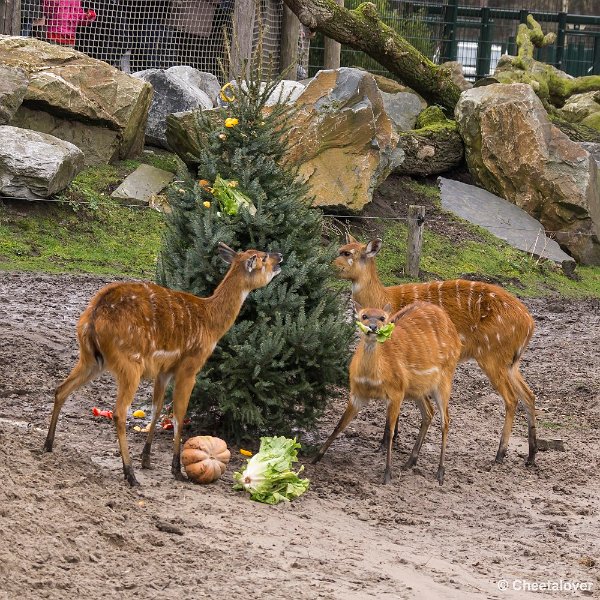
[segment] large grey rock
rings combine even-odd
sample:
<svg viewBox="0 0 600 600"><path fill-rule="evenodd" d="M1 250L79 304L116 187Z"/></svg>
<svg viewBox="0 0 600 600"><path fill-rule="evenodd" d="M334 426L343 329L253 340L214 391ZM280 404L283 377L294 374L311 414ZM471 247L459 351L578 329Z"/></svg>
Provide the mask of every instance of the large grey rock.
<svg viewBox="0 0 600 600"><path fill-rule="evenodd" d="M442 208L464 219L485 229L500 239L504 240L512 246L525 252L563 264L565 262L574 262L573 258L564 252L556 242L545 235L543 227L540 222L515 205L483 189L457 181L440 177L438 180L440 184Z"/></svg>
<svg viewBox="0 0 600 600"><path fill-rule="evenodd" d="M152 197L160 193L173 179L173 173L159 169L149 165L141 164L134 172L127 176L121 184L110 196L131 203L143 205L148 205Z"/></svg>
<svg viewBox="0 0 600 600"><path fill-rule="evenodd" d="M394 93L380 92L382 97L384 108L387 115L391 120L395 127L400 131L406 131L414 129L418 115L427 107L427 103L418 95L410 92L404 92Z"/></svg>
<svg viewBox="0 0 600 600"><path fill-rule="evenodd" d="M137 154L143 147L145 126L152 93L151 85L117 70L106 63L89 57L68 47L46 43L34 38L0 36L0 65L22 68L31 77L22 105L68 121L75 121L92 127L90 137L100 128L116 132L118 158L126 158ZM32 121L29 126L33 129L38 129ZM89 151L89 147L81 147L84 153Z"/></svg>
<svg viewBox="0 0 600 600"><path fill-rule="evenodd" d="M0 126L10 122L23 100L29 83L29 78L22 69L13 67L0 66Z"/></svg>
<svg viewBox="0 0 600 600"><path fill-rule="evenodd" d="M596 160L578 143L573 141L550 123L546 111L530 85L516 83L512 84L494 84L468 90L462 93L455 110L459 131L465 143L466 159L470 172L481 186L515 204L539 219L546 230L555 233L554 239L578 261L584 264L600 264L600 179Z"/></svg>
<svg viewBox="0 0 600 600"><path fill-rule="evenodd" d="M11 125L52 135L75 145L84 153L85 166L105 164L118 160L121 143L119 132L106 127L69 119L61 118L40 110L34 110L21 106L11 121Z"/></svg>
<svg viewBox="0 0 600 600"><path fill-rule="evenodd" d="M176 67L165 70L153 69L137 72L133 76L151 84L154 91L146 128L145 137L147 143L169 149L166 134L166 117L171 114L197 109L206 109L213 108L213 102L206 92L199 88L193 80L195 73L201 73L192 67Z"/></svg>
<svg viewBox="0 0 600 600"><path fill-rule="evenodd" d="M17 198L36 199L45 198L63 190L83 167L84 159L83 153L74 145L47 134L22 129L10 126L0 126L0 194Z"/></svg>
<svg viewBox="0 0 600 600"><path fill-rule="evenodd" d="M266 103L266 106L271 106L277 103L294 103L304 91L306 86L301 83L296 81L287 80L283 80L276 85L269 97Z"/></svg>
<svg viewBox="0 0 600 600"><path fill-rule="evenodd" d="M201 71L190 66L183 65L170 67L167 71L170 77L177 79L191 86L201 90L210 98L213 106L218 106L218 99L221 88L219 81L216 76L211 73Z"/></svg>

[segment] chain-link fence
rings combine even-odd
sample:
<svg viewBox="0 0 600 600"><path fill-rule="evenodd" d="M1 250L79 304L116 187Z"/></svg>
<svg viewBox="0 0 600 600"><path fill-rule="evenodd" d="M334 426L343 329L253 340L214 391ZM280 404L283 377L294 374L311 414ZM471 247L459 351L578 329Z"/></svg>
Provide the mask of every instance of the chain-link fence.
<svg viewBox="0 0 600 600"><path fill-rule="evenodd" d="M437 64L454 59L462 64L466 77L472 80L492 74L502 54L516 54L516 35L519 24L525 22L527 15L532 13L545 33L554 31L557 35L556 43L535 51L537 60L555 65L573 76L600 74L600 0L492 0L485 2L478 0L371 0L376 6L381 19ZM376 73L387 74L386 69L366 54L342 45L341 66L352 66L364 68ZM324 45L322 36L318 34L311 44L309 71L312 75L323 66ZM346 8L355 9L361 0L345 0Z"/></svg>
<svg viewBox="0 0 600 600"><path fill-rule="evenodd" d="M21 0L21 35L38 37L49 42L72 47L127 72L134 72L151 68L166 68L176 65L189 65L222 78L219 60L225 64L225 34L231 40L236 0ZM259 27L263 27L263 51L278 66L278 58L282 8L281 0L261 0L254 21L253 37L255 46L258 39Z"/></svg>

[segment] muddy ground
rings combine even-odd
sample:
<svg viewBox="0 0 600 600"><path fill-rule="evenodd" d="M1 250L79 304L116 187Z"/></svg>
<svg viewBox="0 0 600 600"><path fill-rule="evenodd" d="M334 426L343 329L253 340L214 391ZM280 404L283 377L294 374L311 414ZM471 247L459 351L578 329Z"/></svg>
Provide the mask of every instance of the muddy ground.
<svg viewBox="0 0 600 600"><path fill-rule="evenodd" d="M523 362L524 375L538 396L540 438L563 441L565 451L551 450L539 453L537 468L525 468L526 432L524 413L519 412L505 465L492 465L503 419L502 403L474 364L459 366L453 397L445 483L441 488L434 479L439 447L439 422L435 419L415 471L403 472L399 468L413 443L419 419L414 405L404 406L391 486L381 485L384 457L376 452L385 419L383 406L372 406L363 412L317 466L305 465L312 488L292 504L273 507L255 503L231 488L232 473L243 461L234 447L232 465L221 480L207 487L173 481L170 474L170 433L161 432L154 446L154 470L137 472L142 488L131 490L123 482L115 435L109 422L92 418L91 406L112 407L115 388L107 375L75 394L63 409L53 454L41 454L55 388L76 360L75 321L91 295L105 282L95 277L0 273L0 598L173 598L416 599L531 598L531 592L515 591L513 580L540 583L565 581L592 584L592 591L544 593L553 597L600 596L600 483L598 458L600 454L600 306L598 301L536 300L527 302L537 321L537 331ZM315 438L325 440L343 409L343 402L334 402L319 425ZM144 435L128 430L137 466ZM147 408L150 398L148 385L139 391L134 407ZM498 590L500 579L507 580L508 591Z"/></svg>

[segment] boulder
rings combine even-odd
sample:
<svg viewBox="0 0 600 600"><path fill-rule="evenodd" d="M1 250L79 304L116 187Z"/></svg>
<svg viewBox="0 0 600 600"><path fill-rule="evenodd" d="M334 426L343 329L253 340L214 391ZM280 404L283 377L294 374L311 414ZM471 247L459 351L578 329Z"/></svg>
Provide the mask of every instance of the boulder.
<svg viewBox="0 0 600 600"><path fill-rule="evenodd" d="M306 178L315 197L315 204L319 206L344 207L353 211L360 211L372 198L373 191L402 159L402 152L396 149L398 136L392 123L385 112L381 95L372 75L359 69L342 68L335 70L319 71L296 101L297 110L289 134L292 148L288 158L292 163L300 165L300 174Z"/></svg>
<svg viewBox="0 0 600 600"><path fill-rule="evenodd" d="M174 178L173 173L149 165L141 164L134 172L127 176L121 184L110 196L120 200L124 203L148 206L152 198L157 196Z"/></svg>
<svg viewBox="0 0 600 600"><path fill-rule="evenodd" d="M0 66L0 126L10 122L23 100L29 83L29 78L22 69L13 67Z"/></svg>
<svg viewBox="0 0 600 600"><path fill-rule="evenodd" d="M398 131L407 131L415 128L417 117L428 105L421 97L414 93L410 92L405 92L389 93L380 91L382 98L385 112L392 122L395 127Z"/></svg>
<svg viewBox="0 0 600 600"><path fill-rule="evenodd" d="M41 110L34 110L21 106L11 121L11 125L40 132L49 134L73 144L84 152L84 160L85 166L109 163L119 159L120 141L119 133L106 127L58 117Z"/></svg>
<svg viewBox="0 0 600 600"><path fill-rule="evenodd" d="M151 84L153 89L153 97L148 116L145 134L146 143L168 149L166 134L166 117L170 114L192 110L197 108L204 109L213 108L213 101L205 91L197 86L203 82L200 71L191 67L183 66L179 67L173 67L166 70L152 69L136 72L133 76ZM197 73L198 77L194 79Z"/></svg>
<svg viewBox="0 0 600 600"><path fill-rule="evenodd" d="M483 189L457 181L439 177L438 181L440 186L442 209L483 228L512 246L534 256L541 257L565 266L565 271L569 272L569 267L564 263L572 263L570 270L574 268L575 264L572 258L562 250L556 242L545 235L541 223L515 205Z"/></svg>
<svg viewBox="0 0 600 600"><path fill-rule="evenodd" d="M464 141L468 167L473 177L482 187L514 203L539 220L545 228L570 255L583 264L600 264L600 185L597 162L579 143L572 141L550 122L542 104L529 84L494 84L464 91L455 109L459 131Z"/></svg>
<svg viewBox="0 0 600 600"><path fill-rule="evenodd" d="M115 132L118 146L117 153L118 158L126 158L136 154L143 148L145 127L153 89L149 84L116 69L102 61L91 58L70 48L46 43L34 38L0 36L0 65L21 67L31 78L23 100L23 106L68 121L76 121L92 127L105 129ZM90 153L94 148L80 147L84 153ZM93 138L96 130L92 129L88 137ZM31 128L37 129L32 121Z"/></svg>
<svg viewBox="0 0 600 600"><path fill-rule="evenodd" d="M271 106L280 102L291 103L295 102L305 89L305 85L297 81L283 80L277 84L267 100L265 106Z"/></svg>
<svg viewBox="0 0 600 600"><path fill-rule="evenodd" d="M167 71L171 78L175 78L194 87L203 91L209 98L213 106L217 106L221 85L216 76L211 73L198 70L190 66L181 65L170 67Z"/></svg>
<svg viewBox="0 0 600 600"><path fill-rule="evenodd" d="M10 126L0 126L0 190L0 194L16 198L35 199L46 198L63 190L84 166L84 154L74 145L47 134L22 129Z"/></svg>
<svg viewBox="0 0 600 600"><path fill-rule="evenodd" d="M569 98L558 112L562 117L571 122L581 122L591 115L600 111L600 91L593 91L579 94L575 94Z"/></svg>

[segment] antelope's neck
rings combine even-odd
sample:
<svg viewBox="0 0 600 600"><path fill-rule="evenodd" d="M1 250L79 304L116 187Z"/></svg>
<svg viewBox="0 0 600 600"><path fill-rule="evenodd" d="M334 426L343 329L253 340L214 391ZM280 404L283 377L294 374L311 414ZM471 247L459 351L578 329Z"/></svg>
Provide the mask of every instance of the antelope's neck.
<svg viewBox="0 0 600 600"><path fill-rule="evenodd" d="M381 352L381 344L376 341L373 335L368 338L366 336L361 340L359 348L360 355L356 371L357 376L375 380L379 380L379 375Z"/></svg>
<svg viewBox="0 0 600 600"><path fill-rule="evenodd" d="M353 299L364 307L383 308L388 301L387 294L379 278L374 259L368 259L364 268L359 279L352 282L352 295Z"/></svg>
<svg viewBox="0 0 600 600"><path fill-rule="evenodd" d="M228 331L235 321L250 290L246 289L242 284L238 275L230 270L215 290L212 296L204 299L206 314L212 329L219 339Z"/></svg>

